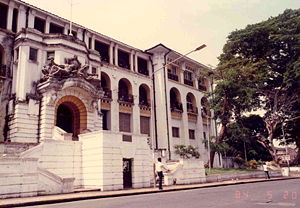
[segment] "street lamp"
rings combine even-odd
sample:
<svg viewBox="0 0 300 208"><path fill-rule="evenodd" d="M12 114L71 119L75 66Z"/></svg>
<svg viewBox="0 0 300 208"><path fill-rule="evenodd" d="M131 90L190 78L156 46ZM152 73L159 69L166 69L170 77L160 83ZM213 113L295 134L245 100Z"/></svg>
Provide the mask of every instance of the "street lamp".
<svg viewBox="0 0 300 208"><path fill-rule="evenodd" d="M154 81L154 77L155 73L163 69L164 69L171 64L172 64L181 59L188 56L188 55L192 53L200 50L206 47L206 44L203 44L198 47L194 49L183 55L181 55L177 58L168 63L164 63L163 66L153 71L151 75L151 78L153 82L153 86L155 86ZM152 139L153 157L153 162L155 162L154 160L155 156L154 139L154 134L152 135ZM152 115L151 118L151 123L153 124L153 128L155 126L154 123L155 121ZM154 110L154 99L151 99L151 105L153 108ZM170 148L168 145L169 159L170 157ZM165 97L167 93L166 90L166 84L165 86ZM155 181L155 176L154 178L154 188L156 184ZM154 88L153 95L154 97L155 95L155 90ZM168 144L169 142L169 135L168 137ZM156 113L154 113L155 115L156 118ZM168 120L168 115L166 115L167 117ZM165 80L164 80L165 82L167 81ZM169 128L169 127L170 126L166 127ZM167 98L166 101L167 103ZM166 107L167 109L167 104Z"/></svg>

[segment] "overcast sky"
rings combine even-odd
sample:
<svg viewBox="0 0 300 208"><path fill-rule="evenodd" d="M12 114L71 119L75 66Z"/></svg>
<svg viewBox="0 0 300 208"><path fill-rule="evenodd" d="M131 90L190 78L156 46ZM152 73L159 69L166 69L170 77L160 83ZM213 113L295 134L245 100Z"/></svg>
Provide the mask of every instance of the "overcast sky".
<svg viewBox="0 0 300 208"><path fill-rule="evenodd" d="M206 48L189 56L203 64L216 66L218 62L217 57L221 54L223 46L226 42L226 38L231 31L244 28L246 25L256 23L267 19L271 16L276 16L281 13L287 8L296 9L300 8L300 0L73 0L73 21L79 24L122 42L142 50L145 50L161 42L168 47L184 54L204 43L208 46ZM70 19L71 13L70 4L71 0L22 0L28 3L67 19Z"/></svg>

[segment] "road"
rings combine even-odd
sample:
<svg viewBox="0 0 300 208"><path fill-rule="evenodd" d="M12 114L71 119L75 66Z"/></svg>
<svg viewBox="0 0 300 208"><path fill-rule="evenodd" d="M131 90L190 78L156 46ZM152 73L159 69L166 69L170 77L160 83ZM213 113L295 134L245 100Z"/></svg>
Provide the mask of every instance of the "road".
<svg viewBox="0 0 300 208"><path fill-rule="evenodd" d="M291 207L300 208L300 179L294 179L292 180L273 181L260 183L254 183L235 185L190 190L170 192L165 192L141 195L137 195L122 197L87 200L64 203L52 204L37 206L31 206L29 207L44 208L203 208L276 208Z"/></svg>

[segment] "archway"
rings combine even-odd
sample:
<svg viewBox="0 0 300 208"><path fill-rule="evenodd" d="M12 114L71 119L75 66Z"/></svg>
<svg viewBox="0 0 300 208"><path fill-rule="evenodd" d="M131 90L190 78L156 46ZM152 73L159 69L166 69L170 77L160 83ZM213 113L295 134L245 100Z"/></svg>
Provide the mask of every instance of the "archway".
<svg viewBox="0 0 300 208"><path fill-rule="evenodd" d="M78 136L83 130L87 128L87 112L85 107L82 101L76 97L72 96L65 96L59 100L56 106L56 108L55 125L62 129L68 133L72 133L73 137L73 140L78 140Z"/></svg>

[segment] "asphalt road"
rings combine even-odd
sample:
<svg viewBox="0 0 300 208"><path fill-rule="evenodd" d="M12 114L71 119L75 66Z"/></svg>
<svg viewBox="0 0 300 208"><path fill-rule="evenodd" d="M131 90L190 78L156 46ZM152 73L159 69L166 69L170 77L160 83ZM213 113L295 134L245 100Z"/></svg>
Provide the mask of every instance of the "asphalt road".
<svg viewBox="0 0 300 208"><path fill-rule="evenodd" d="M274 181L259 183L255 183L236 185L225 186L210 188L205 188L190 190L170 192L164 192L151 194L127 196L125 197L109 198L79 201L64 203L43 205L39 206L31 206L29 207L44 208L203 208L274 208L291 207L300 208L300 179L294 179L292 180Z"/></svg>

